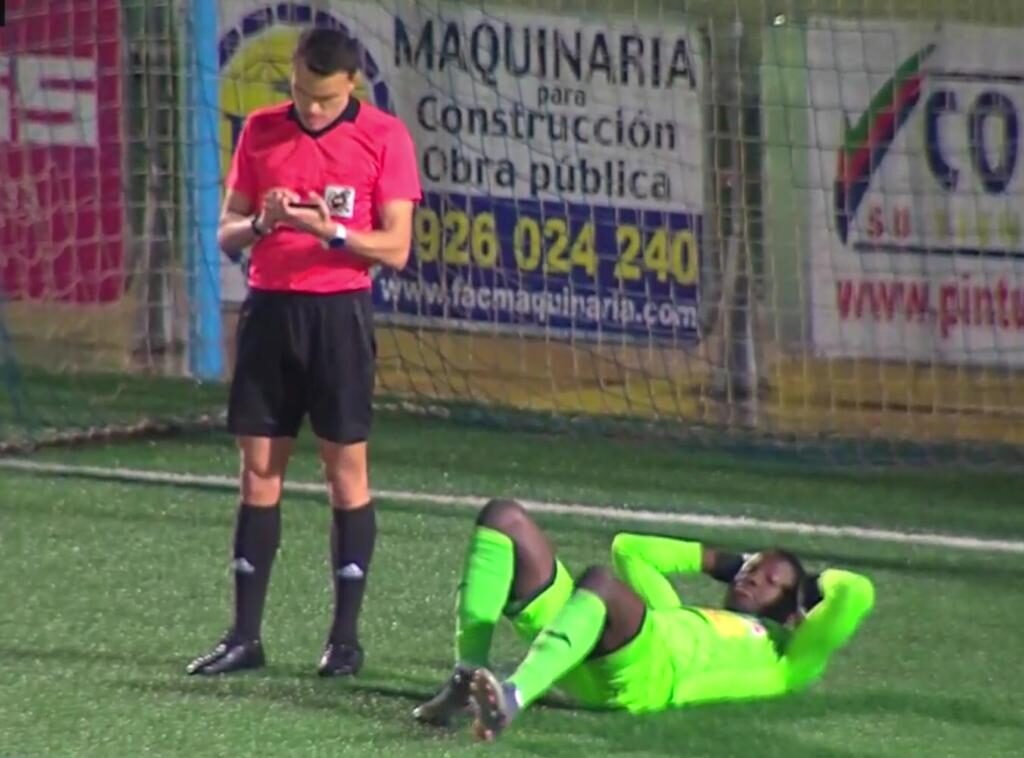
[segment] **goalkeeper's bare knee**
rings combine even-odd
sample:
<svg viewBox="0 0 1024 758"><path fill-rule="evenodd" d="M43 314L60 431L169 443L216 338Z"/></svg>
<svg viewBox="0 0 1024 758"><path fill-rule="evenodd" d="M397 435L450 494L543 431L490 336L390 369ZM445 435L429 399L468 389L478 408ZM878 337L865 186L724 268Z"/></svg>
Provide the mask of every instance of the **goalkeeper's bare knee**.
<svg viewBox="0 0 1024 758"><path fill-rule="evenodd" d="M478 527L489 528L505 535L513 541L515 558L513 586L513 599L522 600L536 596L553 582L556 563L554 549L544 533L521 504L511 499L492 499L480 510L477 520Z"/></svg>
<svg viewBox="0 0 1024 758"><path fill-rule="evenodd" d="M518 535L519 537L528 527L535 526L525 508L515 500L494 498L490 500L481 510L477 518L477 524L503 533L515 540Z"/></svg>

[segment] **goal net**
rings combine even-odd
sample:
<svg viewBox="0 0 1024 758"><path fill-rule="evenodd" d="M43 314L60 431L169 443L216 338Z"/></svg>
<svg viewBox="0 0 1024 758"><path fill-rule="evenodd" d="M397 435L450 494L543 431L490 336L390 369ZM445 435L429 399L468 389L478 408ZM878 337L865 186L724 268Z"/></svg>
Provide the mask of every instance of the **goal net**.
<svg viewBox="0 0 1024 758"><path fill-rule="evenodd" d="M0 373L0 451L43 442L109 437L206 421L217 413L222 392L184 379L188 333L187 244L181 232L181 80L171 5L115 0L7 0L5 25L0 26Z"/></svg>
<svg viewBox="0 0 1024 758"><path fill-rule="evenodd" d="M191 0L55 0L45 13L26 0L13 0L0 41L0 170L9 178L2 193L4 373L11 429L43 415L51 427L79 427L56 398L84 372L101 371L117 397L175 376L216 381L230 375L234 321L246 288L241 268L210 251L209 212L198 189L215 163L222 177L242 124L251 109L287 99L291 50L301 29L313 23L346 28L363 43L365 71L356 96L401 116L413 134L426 197L415 215L412 257L404 272L375 274L381 395L435 408L471 410L478 418L639 427L705 440L786 442L800 450L841 449L861 459L895 460L903 444L951 446L962 460L977 447L983 460L1020 446L1024 302L1020 236L1021 180L1017 160L1022 81L1013 52L1022 14L1007 5L930 9L918 2L866 3L668 2L445 3L405 0L284 2L223 0L198 14ZM221 396L186 381L188 402L115 412L99 403L89 423L133 425L143 419L211 417ZM199 347L217 358L197 373ZM212 99L199 80L216 79Z"/></svg>
<svg viewBox="0 0 1024 758"><path fill-rule="evenodd" d="M852 431L862 437L960 443L975 441L1019 444L1024 358L1024 257L1019 131L1024 85L1013 51L1021 26L1021 4L931 9L896 3L893 12L853 17L811 15L795 25L782 15L762 34L761 104L765 158L763 166L766 258L775 264L770 283L773 301L762 306L782 337L775 385L785 394L784 415L804 416L811 425Z"/></svg>

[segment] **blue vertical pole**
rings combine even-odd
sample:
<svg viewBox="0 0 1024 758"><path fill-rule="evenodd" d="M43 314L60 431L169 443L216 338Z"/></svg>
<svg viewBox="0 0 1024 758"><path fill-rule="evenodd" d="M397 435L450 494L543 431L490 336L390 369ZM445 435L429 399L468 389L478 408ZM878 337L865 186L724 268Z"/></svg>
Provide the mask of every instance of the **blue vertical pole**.
<svg viewBox="0 0 1024 758"><path fill-rule="evenodd" d="M12 340L7 330L4 315L4 291L0 287L0 369L2 369L15 421L26 427L33 427L37 425L34 417L30 419L31 409L28 405L23 393L24 383L19 371ZM15 431L25 431L26 436L30 436L35 430L30 428Z"/></svg>
<svg viewBox="0 0 1024 758"><path fill-rule="evenodd" d="M220 204L219 83L217 3L212 0L188 0L185 6L190 16L191 40L185 40L185 54L190 63L188 74L189 106L186 151L190 177L188 197L189 205L188 219L195 224L195 236L188 235L190 270L190 326L189 363L193 377L201 379L220 379L224 371L223 358L220 278L220 253L217 242L217 230Z"/></svg>

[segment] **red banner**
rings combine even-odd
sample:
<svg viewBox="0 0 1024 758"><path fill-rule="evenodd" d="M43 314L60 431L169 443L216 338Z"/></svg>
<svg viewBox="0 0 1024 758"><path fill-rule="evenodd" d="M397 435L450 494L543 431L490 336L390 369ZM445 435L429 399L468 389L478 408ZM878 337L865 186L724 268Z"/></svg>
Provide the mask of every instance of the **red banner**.
<svg viewBox="0 0 1024 758"><path fill-rule="evenodd" d="M120 299L124 285L124 220L122 169L122 96L121 25L119 0L8 0L6 26L0 28L0 283L9 299L87 304L108 303Z"/></svg>

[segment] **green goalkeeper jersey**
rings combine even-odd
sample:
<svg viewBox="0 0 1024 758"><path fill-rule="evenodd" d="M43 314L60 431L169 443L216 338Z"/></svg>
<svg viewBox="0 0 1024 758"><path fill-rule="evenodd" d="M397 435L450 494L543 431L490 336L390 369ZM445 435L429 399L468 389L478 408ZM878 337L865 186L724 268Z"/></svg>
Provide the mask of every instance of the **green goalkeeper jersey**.
<svg viewBox="0 0 1024 758"><path fill-rule="evenodd" d="M873 585L867 578L845 570L828 569L817 579L822 599L793 630L771 621L729 611L684 605L666 576L700 573L703 549L700 543L625 533L617 537L612 549L616 573L644 599L649 608L647 628L629 648L599 664L601 678L609 678L618 702L611 703L637 712L705 702L769 697L800 690L821 677L831 656L850 639L873 605Z"/></svg>

